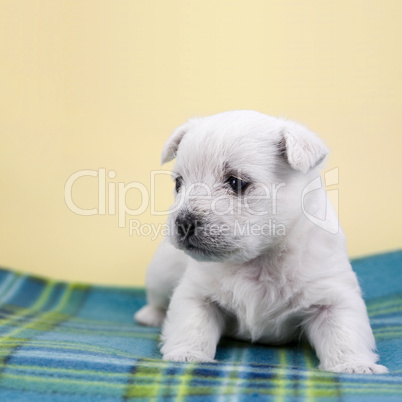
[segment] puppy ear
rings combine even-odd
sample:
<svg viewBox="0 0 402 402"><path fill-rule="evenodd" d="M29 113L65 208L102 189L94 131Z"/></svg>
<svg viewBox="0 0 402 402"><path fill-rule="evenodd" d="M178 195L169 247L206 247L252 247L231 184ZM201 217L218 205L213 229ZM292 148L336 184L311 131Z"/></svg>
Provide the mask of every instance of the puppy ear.
<svg viewBox="0 0 402 402"><path fill-rule="evenodd" d="M186 123L175 129L165 144L162 151L161 158L161 163L162 165L172 160L176 157L177 150L180 143L183 137L187 131L188 124Z"/></svg>
<svg viewBox="0 0 402 402"><path fill-rule="evenodd" d="M304 173L321 163L329 152L328 149L321 139L317 137L317 135L300 124L292 121L287 121L283 130L282 133L283 138L280 144L281 152L286 158L291 167Z"/></svg>

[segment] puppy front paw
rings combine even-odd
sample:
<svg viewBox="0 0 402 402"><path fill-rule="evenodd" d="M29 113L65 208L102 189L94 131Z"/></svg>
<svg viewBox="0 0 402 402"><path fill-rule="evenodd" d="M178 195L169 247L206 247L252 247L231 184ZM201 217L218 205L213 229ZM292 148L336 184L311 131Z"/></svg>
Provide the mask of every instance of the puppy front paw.
<svg viewBox="0 0 402 402"><path fill-rule="evenodd" d="M320 370L334 372L339 373L362 374L381 374L388 373L388 369L384 366L372 363L354 362L350 362L331 366L321 364L319 367Z"/></svg>
<svg viewBox="0 0 402 402"><path fill-rule="evenodd" d="M150 305L146 305L139 310L134 316L134 320L143 325L155 327L160 327L164 320L166 313L165 311L158 308Z"/></svg>
<svg viewBox="0 0 402 402"><path fill-rule="evenodd" d="M163 360L169 361L180 362L217 362L212 358L211 358L205 354L200 352L173 352L175 351L168 353L163 355Z"/></svg>

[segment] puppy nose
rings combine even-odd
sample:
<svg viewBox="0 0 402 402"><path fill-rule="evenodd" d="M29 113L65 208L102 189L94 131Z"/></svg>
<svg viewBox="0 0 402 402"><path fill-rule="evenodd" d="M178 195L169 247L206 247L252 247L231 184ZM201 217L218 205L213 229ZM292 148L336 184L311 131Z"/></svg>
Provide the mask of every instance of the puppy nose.
<svg viewBox="0 0 402 402"><path fill-rule="evenodd" d="M196 230L199 221L196 216L190 213L186 213L188 214L181 214L177 217L175 222L177 227L178 233L182 239L187 239L192 236L193 236Z"/></svg>

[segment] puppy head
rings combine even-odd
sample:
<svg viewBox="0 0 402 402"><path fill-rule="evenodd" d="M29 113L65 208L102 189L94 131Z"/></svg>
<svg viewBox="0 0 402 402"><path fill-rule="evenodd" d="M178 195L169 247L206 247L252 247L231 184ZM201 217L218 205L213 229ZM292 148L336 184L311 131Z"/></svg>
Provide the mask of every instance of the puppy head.
<svg viewBox="0 0 402 402"><path fill-rule="evenodd" d="M302 213L300 198L301 190L313 175L329 151L316 135L298 123L275 118L254 111L233 111L191 120L176 129L166 143L162 152L162 164L176 158L173 174L176 197L169 216L170 236L172 243L197 260L212 261L230 261L242 263L254 259L280 243Z"/></svg>

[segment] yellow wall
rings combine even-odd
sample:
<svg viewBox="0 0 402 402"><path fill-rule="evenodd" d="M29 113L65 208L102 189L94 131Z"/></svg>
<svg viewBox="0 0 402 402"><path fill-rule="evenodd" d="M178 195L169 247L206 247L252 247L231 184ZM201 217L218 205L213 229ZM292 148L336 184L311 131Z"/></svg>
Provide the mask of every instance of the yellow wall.
<svg viewBox="0 0 402 402"><path fill-rule="evenodd" d="M402 247L401 137L402 129L402 23L402 1L333 1L156 1L122 0L114 1L36 1L2 0L0 4L0 237L0 265L63 279L130 285L143 283L146 266L159 240L153 242L150 236L129 236L128 228L119 228L116 215L79 216L68 210L64 198L64 185L69 176L80 170L104 168L118 175L106 183L142 182L149 188L151 170L159 169L160 149L174 127L190 117L234 109L254 109L273 115L281 115L303 122L321 135L332 150L326 169L339 167L339 202L341 222L347 235L350 256L358 256ZM77 181L73 191L74 202L85 208L97 207L97 178L87 177ZM164 209L171 202L173 185L167 177L158 177L157 206ZM163 216L151 216L148 208L138 219L144 224L164 222ZM128 193L128 204L133 208L139 205L139 193L133 190Z"/></svg>

